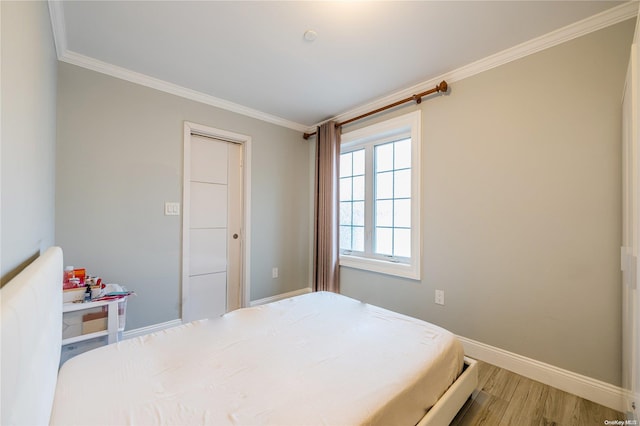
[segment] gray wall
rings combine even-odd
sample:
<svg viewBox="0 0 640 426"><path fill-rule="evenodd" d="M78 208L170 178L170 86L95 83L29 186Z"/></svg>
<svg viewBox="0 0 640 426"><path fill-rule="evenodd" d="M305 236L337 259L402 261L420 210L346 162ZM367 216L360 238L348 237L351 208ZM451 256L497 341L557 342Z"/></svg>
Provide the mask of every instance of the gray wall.
<svg viewBox="0 0 640 426"><path fill-rule="evenodd" d="M462 336L617 385L621 384L621 275L620 271L621 217L621 96L635 22L628 21L452 84L450 95L423 101L422 204L423 244L422 281L405 280L341 267L342 294L428 320ZM445 306L434 305L434 289L445 290ZM419 107L411 106L390 114L399 114Z"/></svg>
<svg viewBox="0 0 640 426"><path fill-rule="evenodd" d="M55 140L56 134L56 76L57 64L47 2L15 2L1 1L1 59L2 63L1 82L2 103L1 108L1 243L1 278L3 285L43 250L52 245L54 241Z"/></svg>
<svg viewBox="0 0 640 426"><path fill-rule="evenodd" d="M61 62L58 71L58 130L56 198L56 243L64 248L66 264L85 267L92 273L134 289L139 297L130 298L127 315L127 329L133 329L179 318L181 291L181 216L164 216L164 201L182 201L183 121L187 121L252 136L251 285L250 298L254 300L306 287L309 283L309 247L308 158L310 146L298 132L168 94ZM280 278L271 279L272 266L279 266Z"/></svg>

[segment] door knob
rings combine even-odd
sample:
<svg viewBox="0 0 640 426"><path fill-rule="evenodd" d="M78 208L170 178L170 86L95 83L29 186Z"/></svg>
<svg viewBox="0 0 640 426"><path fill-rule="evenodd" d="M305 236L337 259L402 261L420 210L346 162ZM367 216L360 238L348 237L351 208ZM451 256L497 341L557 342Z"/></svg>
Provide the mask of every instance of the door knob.
<svg viewBox="0 0 640 426"><path fill-rule="evenodd" d="M237 233L235 234L233 234L233 239L238 239L238 237L239 237Z"/></svg>

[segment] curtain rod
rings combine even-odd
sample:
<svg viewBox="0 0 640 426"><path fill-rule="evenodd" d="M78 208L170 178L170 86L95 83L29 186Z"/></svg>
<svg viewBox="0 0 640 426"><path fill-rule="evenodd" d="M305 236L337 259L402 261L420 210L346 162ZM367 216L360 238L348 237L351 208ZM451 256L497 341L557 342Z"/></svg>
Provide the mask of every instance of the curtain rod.
<svg viewBox="0 0 640 426"><path fill-rule="evenodd" d="M340 127L342 126L378 113L411 101L415 101L417 105L420 104L423 96L438 92L446 92L448 89L448 84L444 80L433 88L428 90L390 104L358 116L340 123L336 123L336 127ZM313 132L311 133L303 133L303 139L307 140L318 132Z"/></svg>

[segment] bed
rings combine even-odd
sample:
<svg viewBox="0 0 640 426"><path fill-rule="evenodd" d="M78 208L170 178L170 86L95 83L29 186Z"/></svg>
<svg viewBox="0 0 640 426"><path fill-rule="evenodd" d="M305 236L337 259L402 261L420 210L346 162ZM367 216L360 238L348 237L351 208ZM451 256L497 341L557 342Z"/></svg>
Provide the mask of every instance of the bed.
<svg viewBox="0 0 640 426"><path fill-rule="evenodd" d="M475 362L464 357L461 344L451 333L432 324L332 293L318 292L231 312L220 318L193 322L160 332L124 341L85 353L68 361L57 372L60 350L62 251L53 247L2 289L2 424L105 425L143 424L280 425L447 425L477 386L477 367Z"/></svg>

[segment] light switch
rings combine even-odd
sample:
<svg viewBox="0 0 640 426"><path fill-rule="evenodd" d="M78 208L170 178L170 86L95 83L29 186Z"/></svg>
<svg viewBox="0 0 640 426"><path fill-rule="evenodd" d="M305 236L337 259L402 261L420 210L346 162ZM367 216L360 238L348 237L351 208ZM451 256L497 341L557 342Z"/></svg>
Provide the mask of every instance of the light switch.
<svg viewBox="0 0 640 426"><path fill-rule="evenodd" d="M165 202L165 215L168 216L176 215L180 215L180 203L176 202Z"/></svg>

